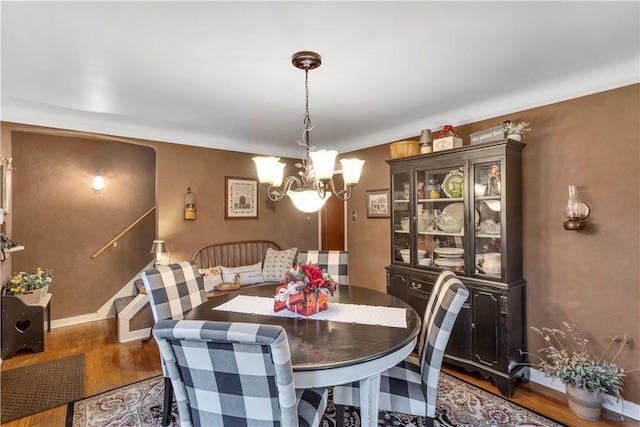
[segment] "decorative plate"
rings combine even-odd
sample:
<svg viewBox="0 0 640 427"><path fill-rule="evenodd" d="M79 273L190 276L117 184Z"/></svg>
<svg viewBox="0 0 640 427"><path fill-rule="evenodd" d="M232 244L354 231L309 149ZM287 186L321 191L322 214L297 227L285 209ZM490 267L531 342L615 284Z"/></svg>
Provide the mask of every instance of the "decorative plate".
<svg viewBox="0 0 640 427"><path fill-rule="evenodd" d="M464 255L464 249L462 248L454 248L445 247L441 248L435 248L434 251L437 254L442 257L452 258L459 258L459 257Z"/></svg>
<svg viewBox="0 0 640 427"><path fill-rule="evenodd" d="M453 183L458 183L462 186L464 178L462 171L458 170L451 170L444 179L441 187L447 197L451 198L451 191L454 187Z"/></svg>
<svg viewBox="0 0 640 427"><path fill-rule="evenodd" d="M438 220L438 228L446 232L457 232L461 230L464 224L464 205L461 201L460 202L452 203L444 207ZM477 226L480 217L479 212L475 210L474 222Z"/></svg>

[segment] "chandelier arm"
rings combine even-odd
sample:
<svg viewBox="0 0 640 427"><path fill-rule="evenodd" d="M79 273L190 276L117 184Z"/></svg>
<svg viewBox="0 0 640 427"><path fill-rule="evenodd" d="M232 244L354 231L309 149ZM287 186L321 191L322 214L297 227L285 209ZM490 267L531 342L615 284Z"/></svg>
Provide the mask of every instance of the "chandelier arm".
<svg viewBox="0 0 640 427"><path fill-rule="evenodd" d="M273 187L269 185L267 189L267 195L269 199L274 202L279 202L285 197L287 192L292 188L294 184L297 184L297 187L302 187L302 182L297 177L293 176L288 176L285 180L281 191L278 187Z"/></svg>
<svg viewBox="0 0 640 427"><path fill-rule="evenodd" d="M337 189L333 179L329 179L329 184L334 195L338 198L343 201L345 201L349 200L352 196L352 187L356 185L354 184L347 184L344 189L340 190Z"/></svg>

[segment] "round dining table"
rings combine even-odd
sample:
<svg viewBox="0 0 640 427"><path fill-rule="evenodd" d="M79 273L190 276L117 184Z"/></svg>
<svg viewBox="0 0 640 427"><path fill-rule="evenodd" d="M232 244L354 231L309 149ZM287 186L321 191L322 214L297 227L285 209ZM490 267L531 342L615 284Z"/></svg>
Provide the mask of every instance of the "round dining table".
<svg viewBox="0 0 640 427"><path fill-rule="evenodd" d="M380 374L406 358L415 348L421 324L420 316L408 303L388 294L357 286L339 285L334 295L329 297L329 311L332 303L404 308L406 315L406 327L388 326L350 322L314 319L314 315L307 317L283 317L273 314L260 314L219 310L215 308L241 295L274 298L278 284L267 284L259 286L250 286L212 297L188 313L185 319L268 324L280 325L286 330L289 343L296 388L325 387L359 381L362 426L377 425Z"/></svg>

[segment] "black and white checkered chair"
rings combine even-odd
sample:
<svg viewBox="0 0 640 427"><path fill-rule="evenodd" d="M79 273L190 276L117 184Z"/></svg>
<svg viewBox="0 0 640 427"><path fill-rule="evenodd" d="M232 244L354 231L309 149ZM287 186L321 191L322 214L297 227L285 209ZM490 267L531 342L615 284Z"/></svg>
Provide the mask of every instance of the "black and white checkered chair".
<svg viewBox="0 0 640 427"><path fill-rule="evenodd" d="M452 271L444 271L438 278L429 299L424 317L420 340L419 365L406 360L389 369L381 374L379 398L379 409L425 417L428 426L433 426L436 408L437 389L443 357L455 321L464 303L468 299L469 291ZM350 384L334 386L333 399L338 408L337 421L340 426L343 418L344 405L360 407L358 381Z"/></svg>
<svg viewBox="0 0 640 427"><path fill-rule="evenodd" d="M153 333L165 361L175 392L181 426L267 426L312 427L319 426L327 405L328 393L327 388L295 389L287 335L282 326L233 322L187 320L167 321L156 322Z"/></svg>
<svg viewBox="0 0 640 427"><path fill-rule="evenodd" d="M142 272L141 277L145 287L155 323L162 320L181 320L193 308L207 300L203 280L196 267L194 261L185 261L161 267ZM169 425L173 396L173 389L163 360L162 364L165 388L162 420L163 427Z"/></svg>
<svg viewBox="0 0 640 427"><path fill-rule="evenodd" d="M348 285L348 251L322 250L308 250L306 251L300 251L298 257L299 263L307 262L316 264L321 268L326 270L333 280L342 285Z"/></svg>

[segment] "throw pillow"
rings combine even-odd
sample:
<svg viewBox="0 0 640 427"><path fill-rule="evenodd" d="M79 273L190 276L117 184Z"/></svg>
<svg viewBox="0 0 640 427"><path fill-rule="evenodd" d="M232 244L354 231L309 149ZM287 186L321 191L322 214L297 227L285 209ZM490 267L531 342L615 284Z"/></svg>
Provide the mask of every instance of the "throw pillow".
<svg viewBox="0 0 640 427"><path fill-rule="evenodd" d="M278 251L271 248L268 248L266 252L262 270L262 275L265 282L280 282L284 274L292 268L295 257L297 253L297 248L295 247L282 251Z"/></svg>
<svg viewBox="0 0 640 427"><path fill-rule="evenodd" d="M239 275L241 285L246 285L264 282L262 275L262 262L251 265L231 268L222 266L222 277L224 282L236 282L236 276Z"/></svg>
<svg viewBox="0 0 640 427"><path fill-rule="evenodd" d="M203 276L204 284L204 288L205 292L212 292L215 286L223 282L221 266L217 266L209 268L203 269L198 269L199 273Z"/></svg>

